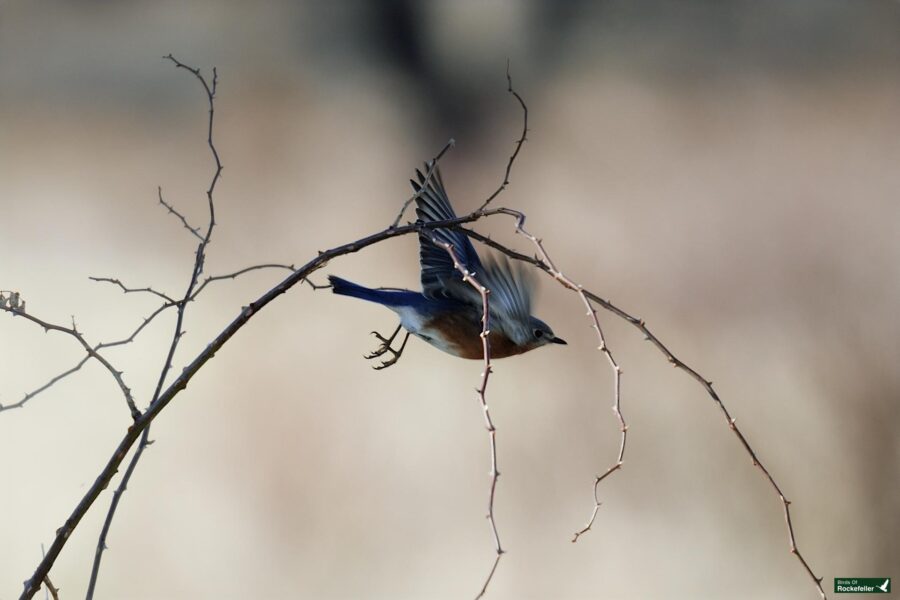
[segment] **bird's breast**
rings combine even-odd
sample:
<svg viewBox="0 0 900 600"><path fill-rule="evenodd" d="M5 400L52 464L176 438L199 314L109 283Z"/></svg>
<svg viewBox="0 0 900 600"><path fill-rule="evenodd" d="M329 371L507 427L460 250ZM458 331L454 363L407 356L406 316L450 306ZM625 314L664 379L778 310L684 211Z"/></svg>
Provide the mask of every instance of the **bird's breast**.
<svg viewBox="0 0 900 600"><path fill-rule="evenodd" d="M430 318L415 334L436 347L446 352L465 359L482 359L484 355L481 334L482 330L480 315L474 319L468 314L457 312L449 312ZM531 347L518 345L502 332L495 328L489 334L491 358L501 358L521 354Z"/></svg>

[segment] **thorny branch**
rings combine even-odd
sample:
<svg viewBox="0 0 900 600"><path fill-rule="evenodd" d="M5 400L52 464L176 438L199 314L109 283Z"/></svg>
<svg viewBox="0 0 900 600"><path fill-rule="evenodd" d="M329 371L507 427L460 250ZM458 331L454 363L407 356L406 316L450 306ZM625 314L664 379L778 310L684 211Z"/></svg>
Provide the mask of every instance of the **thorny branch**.
<svg viewBox="0 0 900 600"><path fill-rule="evenodd" d="M788 534L790 552L796 556L806 572L813 581L821 598L827 598L822 585L822 578L816 576L797 546L790 513L790 502L786 497L772 475L760 460L713 387L712 381L708 380L675 356L649 329L644 320L634 316L610 302L579 286L574 291L637 328L666 358L670 364L686 373L700 384L722 412L730 429L734 432L744 449L750 457L753 465L759 468L781 501ZM472 237L512 258L528 263L542 270L565 286L573 289L557 276L558 272L553 266L542 258L528 256L511 250L476 232L462 228ZM508 209L497 209L496 212L516 217L516 231L524 235L537 244L540 253L544 249L539 241L524 230L525 214ZM597 479L602 480L613 470L618 469L618 463ZM587 527L578 534L584 533L591 525L596 514L596 505L595 511ZM624 448L624 430L620 455ZM599 482L595 480L595 490Z"/></svg>
<svg viewBox="0 0 900 600"><path fill-rule="evenodd" d="M602 474L595 478L593 489L594 506L590 517L585 527L575 533L571 542L576 542L580 536L590 530L595 520L601 504L599 497L599 484L614 472L622 468L627 438L627 425L621 410L621 380L622 370L614 358L608 346L599 321L597 312L583 287L566 276L557 268L545 250L542 240L527 232L524 228L525 215L520 213L515 232L522 234L534 244L540 254L542 263L547 267L547 272L563 286L575 292L579 297L587 310L586 314L591 320L591 326L596 332L599 342L598 348L606 357L612 371L614 384L613 395L614 399L612 409L619 423L620 429L620 445L616 461Z"/></svg>
<svg viewBox="0 0 900 600"><path fill-rule="evenodd" d="M154 443L149 438L150 427L148 426L143 432L137 448L119 484L113 494L110 507L108 511L99 537L91 572L86 598L89 599L93 598L99 572L103 552L107 549L106 543L109 531L119 503L124 492L146 447Z"/></svg>
<svg viewBox="0 0 900 600"><path fill-rule="evenodd" d="M299 267L280 283L243 308L235 318L202 350L158 396L126 431L107 463L57 533L45 557L25 584L20 600L26 600L32 597L51 568L74 530L117 472L120 465L143 432L172 400L185 389L192 378L216 353L220 348L256 314L270 303L299 283L306 281L309 276L336 257L358 252L374 244L405 235L441 228L446 228L468 223L506 211L506 209L491 209L448 220L425 223L419 222L394 228L390 227L355 241L321 252L314 258Z"/></svg>
<svg viewBox="0 0 900 600"><path fill-rule="evenodd" d="M174 304L177 302L168 295L157 291L150 287L136 288L131 288L124 285L118 278L100 277L95 277L91 276L89 279L96 282L106 282L117 286L125 293L149 293L157 296L169 303Z"/></svg>
<svg viewBox="0 0 900 600"><path fill-rule="evenodd" d="M119 387L124 397L133 419L137 419L140 415L140 411L136 407L131 390L124 382L122 371L118 370L102 355L98 352L96 348L91 346L77 329L74 319L71 328L50 323L25 312L23 307L17 307L9 306L5 303L0 303L0 310L4 311L32 322L43 328L45 332L56 331L66 334L77 340L89 357L94 359L102 365L111 375ZM28 394L16 404L5 407L0 406L0 410L11 408L20 407L32 397L50 387L55 383L81 368L86 361L82 360L77 366L59 375L43 386Z"/></svg>
<svg viewBox="0 0 900 600"><path fill-rule="evenodd" d="M504 552L499 536L494 514L495 495L497 483L500 473L498 469L496 439L496 429L492 421L486 399L486 393L489 377L492 372L490 341L490 331L489 290L478 281L475 274L471 272L460 262L452 244L438 241L435 237L431 239L435 244L446 249L453 262L454 268L458 270L464 281L474 288L479 294L482 300L482 329L480 336L482 341L484 366L481 375L481 383L477 391L489 437L491 460L491 480L487 515L491 528L495 546L496 557L479 593L475 596L477 600L484 596L497 568L501 557Z"/></svg>
<svg viewBox="0 0 900 600"><path fill-rule="evenodd" d="M514 163L519 154L522 147L527 139L528 125L528 108L521 96L513 89L509 61L507 61L506 75L508 84L507 92L511 94L515 97L522 109L523 113L523 127L521 135L517 141L513 152L509 157L505 172L504 178L500 185L485 201L475 212L479 212L485 210L492 201L504 191L510 182L511 171Z"/></svg>
<svg viewBox="0 0 900 600"><path fill-rule="evenodd" d="M149 429L152 422L229 339L263 308L300 282L318 287L307 278L334 258L355 252L392 238L442 228L457 228L512 258L526 262L546 272L557 281L580 296L600 340L600 346L615 374L615 412L622 430L618 460L594 483L595 507L588 525L576 534L576 538L591 528L598 509L597 489L600 481L622 466L627 428L621 412L619 389L621 370L609 351L602 334L594 305L599 306L633 325L676 367L684 371L701 384L718 406L755 466L759 467L783 503L791 551L796 556L815 583L821 597L826 598L820 578L816 577L796 545L788 501L770 473L763 465L708 380L674 356L648 328L644 322L565 277L549 258L540 240L524 229L525 214L505 208L491 209L486 208L508 185L511 168L527 136L527 106L512 86L508 71L509 92L519 101L525 116L523 132L509 161L503 183L480 208L462 217L438 222L398 225L403 213L388 228L355 241L322 252L297 269L284 265L258 265L228 275L208 277L198 285L215 220L213 191L223 168L212 140L213 104L217 81L215 69L211 85L202 76L199 70L186 66L170 55L165 58L193 74L202 84L209 100L209 128L208 143L217 169L207 193L209 208L209 225L205 235L189 225L185 218L160 197L161 203L180 218L184 226L200 240L190 281L184 296L178 301L169 299L153 313L127 338L91 347L73 325L72 329L49 324L28 314L16 293L14 305L0 301L0 309L18 316L23 316L49 330L56 330L75 336L89 354L75 367L57 376L46 385L30 393L18 405L80 368L89 358L96 358L113 373L117 373L97 352L100 348L130 343L155 316L175 306L179 313L171 347L150 405L142 414L129 402L135 421L128 428L103 469L64 523L58 530L51 546L25 585L20 599L32 598L43 582L49 584L48 574L72 533L117 472L120 465L140 438L140 443L115 494L98 547L98 561L118 499L124 491L144 448L149 444ZM182 333L182 320L186 304L194 300L208 283L262 268L291 268L291 273L280 283L243 308L233 320L166 387L165 380ZM494 493L499 475L496 457L495 430L489 415L485 393L491 369L490 359L488 290L462 268L464 278L480 292L483 302L482 337L485 361L479 396L491 442L492 466L488 518L492 526L497 556L479 595L484 595L503 553L493 516ZM517 218L516 230L537 246L539 256L531 257L510 249L462 226L500 213ZM426 182L438 160L452 144L452 140L432 161ZM447 248L459 269L460 265L451 248ZM404 209L414 200L414 196L404 204ZM123 388L120 372L117 380Z"/></svg>
<svg viewBox="0 0 900 600"><path fill-rule="evenodd" d="M159 204L165 207L169 213L174 215L191 234L201 241L205 238L200 233L199 228L193 227L188 223L185 217L170 204L164 200L162 193L162 188L158 186L158 196ZM195 73L197 76L199 73Z"/></svg>
<svg viewBox="0 0 900 600"><path fill-rule="evenodd" d="M209 109L207 142L215 164L214 172L206 192L209 210L209 216L205 235L201 236L195 228L191 228L184 217L162 198L161 188L159 188L159 201L172 213L179 217L185 227L200 240L196 250L194 263L190 279L183 297L177 302L148 288L146 290L161 296L176 306L176 321L172 338L152 399L151 404L158 399L169 371L173 364L173 359L184 333L183 322L188 301L192 299L205 263L207 248L210 242L215 225L214 192L223 168L213 140L214 108L215 95L217 87L217 71L213 67L213 79L210 85L198 69L188 67L169 54L167 58L179 68L187 69L199 80L206 92ZM106 539L121 498L145 449L149 444L149 423L142 433L140 443L132 458L127 470L113 496L96 548L86 600L92 600L94 593L103 553L106 548ZM127 293L128 289L116 280L112 280ZM204 285L214 279L208 278Z"/></svg>

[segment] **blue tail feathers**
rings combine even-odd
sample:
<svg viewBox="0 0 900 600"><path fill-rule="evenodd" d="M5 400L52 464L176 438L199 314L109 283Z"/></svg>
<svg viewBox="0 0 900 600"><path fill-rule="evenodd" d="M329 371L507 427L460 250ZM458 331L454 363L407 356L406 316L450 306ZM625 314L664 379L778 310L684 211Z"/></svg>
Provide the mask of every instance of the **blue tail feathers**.
<svg viewBox="0 0 900 600"><path fill-rule="evenodd" d="M330 274L328 278L332 286L333 293L357 298L391 307L409 306L418 304L424 300L422 294L415 292L403 290L389 290L368 288Z"/></svg>

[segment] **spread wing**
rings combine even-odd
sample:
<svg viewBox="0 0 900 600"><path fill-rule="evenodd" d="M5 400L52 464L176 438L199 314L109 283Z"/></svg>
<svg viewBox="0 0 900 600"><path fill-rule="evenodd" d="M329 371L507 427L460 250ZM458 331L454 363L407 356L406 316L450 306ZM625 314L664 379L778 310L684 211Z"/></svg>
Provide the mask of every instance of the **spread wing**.
<svg viewBox="0 0 900 600"><path fill-rule="evenodd" d="M482 271L476 276L480 282L490 290L490 309L510 337L521 344L531 336L530 326L532 299L534 295L534 280L531 272L518 263L514 266L504 257L496 259L491 256L486 262Z"/></svg>
<svg viewBox="0 0 900 600"><path fill-rule="evenodd" d="M442 242L451 244L458 258L467 270L478 273L483 268L473 245L465 233L450 229L436 228L419 233L420 251L421 281L424 295L432 297L447 297L453 294L454 290L461 290L462 276L454 266L452 259L447 251L433 242L432 237ZM426 223L457 218L445 190L439 170L436 168L426 186L425 177L422 171L416 171L418 181L410 180L412 186L418 195L416 199L416 214L419 220Z"/></svg>

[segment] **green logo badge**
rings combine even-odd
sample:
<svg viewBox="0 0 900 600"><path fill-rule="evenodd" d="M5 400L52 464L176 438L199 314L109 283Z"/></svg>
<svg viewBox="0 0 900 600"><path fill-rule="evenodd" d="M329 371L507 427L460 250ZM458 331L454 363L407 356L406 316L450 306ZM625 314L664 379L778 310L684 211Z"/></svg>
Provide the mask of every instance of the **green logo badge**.
<svg viewBox="0 0 900 600"><path fill-rule="evenodd" d="M891 577L883 578L834 578L834 593L891 593Z"/></svg>

